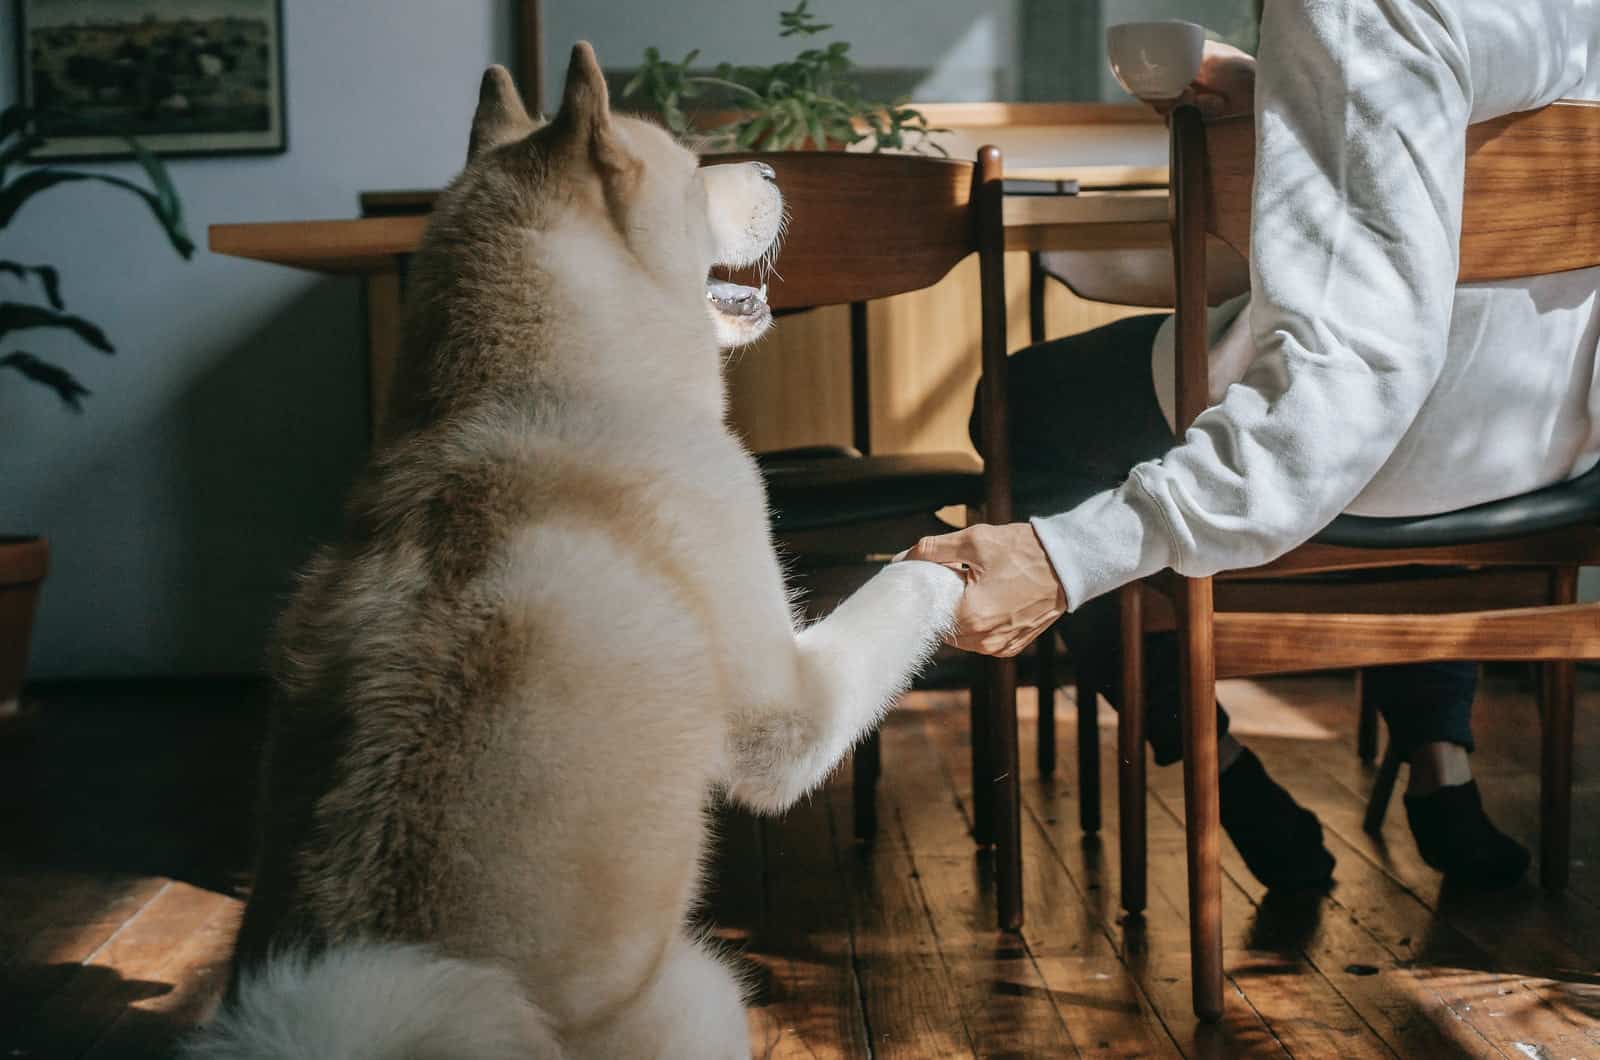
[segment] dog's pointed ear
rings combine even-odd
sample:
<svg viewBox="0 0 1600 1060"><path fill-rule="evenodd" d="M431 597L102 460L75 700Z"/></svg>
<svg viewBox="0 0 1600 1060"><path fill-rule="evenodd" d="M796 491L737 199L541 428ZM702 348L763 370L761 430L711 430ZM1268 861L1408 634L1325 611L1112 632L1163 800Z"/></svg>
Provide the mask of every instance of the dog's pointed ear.
<svg viewBox="0 0 1600 1060"><path fill-rule="evenodd" d="M560 111L555 120L578 147L586 147L591 160L603 169L624 171L630 168L630 157L615 131L611 117L608 88L594 50L588 42L581 41L573 47L568 68Z"/></svg>
<svg viewBox="0 0 1600 1060"><path fill-rule="evenodd" d="M468 160L474 159L483 150L526 137L537 127L527 113L510 73L505 67L497 64L489 67L485 72L481 82L478 106L474 116L469 143Z"/></svg>
<svg viewBox="0 0 1600 1060"><path fill-rule="evenodd" d="M602 128L610 124L609 92L594 50L588 42L581 41L573 46L566 77L559 120L569 123L576 130L590 131Z"/></svg>

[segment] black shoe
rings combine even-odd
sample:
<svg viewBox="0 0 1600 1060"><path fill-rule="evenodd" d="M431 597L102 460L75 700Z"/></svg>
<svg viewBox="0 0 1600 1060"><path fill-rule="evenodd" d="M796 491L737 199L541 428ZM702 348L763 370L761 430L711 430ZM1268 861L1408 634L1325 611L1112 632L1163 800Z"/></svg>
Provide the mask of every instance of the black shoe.
<svg viewBox="0 0 1600 1060"><path fill-rule="evenodd" d="M1455 883L1486 890L1504 889L1516 883L1525 873L1530 861L1529 850L1496 828L1484 812L1478 788L1474 780L1465 784L1441 788L1425 796L1404 798L1409 824L1423 860Z"/></svg>
<svg viewBox="0 0 1600 1060"><path fill-rule="evenodd" d="M1323 844L1322 826L1313 814L1295 802L1291 795L1268 776L1258 758L1246 748L1220 777L1220 813L1222 825L1253 875L1271 890L1325 889L1331 882L1335 859Z"/></svg>

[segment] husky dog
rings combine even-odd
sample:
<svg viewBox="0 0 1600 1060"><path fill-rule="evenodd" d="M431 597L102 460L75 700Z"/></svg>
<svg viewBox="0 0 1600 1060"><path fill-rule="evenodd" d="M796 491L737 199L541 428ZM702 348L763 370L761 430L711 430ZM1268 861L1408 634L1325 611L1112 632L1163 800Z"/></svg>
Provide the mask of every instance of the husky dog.
<svg viewBox="0 0 1600 1060"><path fill-rule="evenodd" d="M771 323L763 291L707 280L712 266L750 266L772 251L784 213L771 168L755 162L706 167L656 125L612 114L595 54L585 43L574 48L560 112L546 124L529 119L504 68L485 73L465 170L440 198L410 275L408 327L388 436L352 497L345 537L313 558L278 633L278 696L266 755L260 865L238 939L233 981L221 1012L190 1046L190 1056L323 1058L744 1057L750 1052L739 981L691 925L708 843L706 806L716 790L757 811L778 813L817 786L906 684L948 628L964 582L940 566L906 561L884 569L820 623L798 630L771 536L758 467L726 426L721 347L758 337Z"/></svg>

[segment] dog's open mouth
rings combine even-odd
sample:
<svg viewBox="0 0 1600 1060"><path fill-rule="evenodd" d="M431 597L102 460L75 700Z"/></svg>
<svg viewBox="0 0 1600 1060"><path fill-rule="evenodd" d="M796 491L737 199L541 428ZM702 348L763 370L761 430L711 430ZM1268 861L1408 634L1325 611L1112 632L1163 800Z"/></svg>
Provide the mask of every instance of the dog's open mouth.
<svg viewBox="0 0 1600 1060"><path fill-rule="evenodd" d="M771 312L767 300L767 286L764 282L759 288L738 284L712 276L707 278L706 291L707 303L717 327L719 342L725 347L743 345L760 337L771 324Z"/></svg>

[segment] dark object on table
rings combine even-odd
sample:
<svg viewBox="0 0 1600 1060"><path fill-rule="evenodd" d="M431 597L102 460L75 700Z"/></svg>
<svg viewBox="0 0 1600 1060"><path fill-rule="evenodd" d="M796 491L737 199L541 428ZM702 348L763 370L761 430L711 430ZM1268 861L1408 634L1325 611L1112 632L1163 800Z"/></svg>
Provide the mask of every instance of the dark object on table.
<svg viewBox="0 0 1600 1060"><path fill-rule="evenodd" d="M1063 179L1059 180L1013 178L1001 180L1003 195L1035 196L1077 195L1080 190L1079 180L1073 179Z"/></svg>

